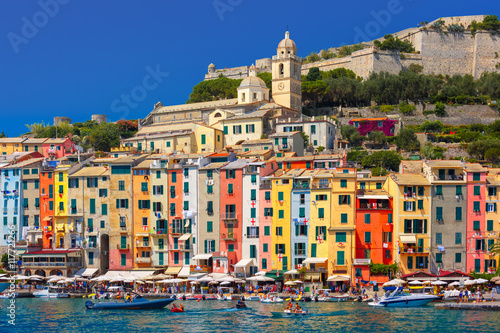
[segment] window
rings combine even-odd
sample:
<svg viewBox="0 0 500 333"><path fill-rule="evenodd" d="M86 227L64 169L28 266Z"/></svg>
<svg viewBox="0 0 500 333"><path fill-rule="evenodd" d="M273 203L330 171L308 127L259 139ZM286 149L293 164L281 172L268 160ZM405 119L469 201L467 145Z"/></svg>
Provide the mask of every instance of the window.
<svg viewBox="0 0 500 333"><path fill-rule="evenodd" d="M480 181L480 173L473 173L473 181Z"/></svg>
<svg viewBox="0 0 500 333"><path fill-rule="evenodd" d="M213 221L207 221L207 232L213 232Z"/></svg>
<svg viewBox="0 0 500 333"><path fill-rule="evenodd" d="M176 197L175 188L175 186L171 186L170 189L170 198L172 198L172 199Z"/></svg>
<svg viewBox="0 0 500 333"><path fill-rule="evenodd" d="M486 230L489 231L493 231L493 220L487 220L487 224L486 222L487 227Z"/></svg>
<svg viewBox="0 0 500 333"><path fill-rule="evenodd" d="M347 180L345 179L341 179L340 186L342 188L346 188L347 186Z"/></svg>
<svg viewBox="0 0 500 333"><path fill-rule="evenodd" d="M201 143L202 145L206 144L206 136L207 135L203 134L201 136Z"/></svg>
<svg viewBox="0 0 500 333"><path fill-rule="evenodd" d="M382 189L382 183L376 183L376 189Z"/></svg>
<svg viewBox="0 0 500 333"><path fill-rule="evenodd" d="M207 213L208 215L212 215L213 213L213 201L207 201Z"/></svg>
<svg viewBox="0 0 500 333"><path fill-rule="evenodd" d="M436 240L436 245L442 245L442 233L436 233L435 242Z"/></svg>
<svg viewBox="0 0 500 333"><path fill-rule="evenodd" d="M455 253L455 262L457 263L461 263L462 254L460 253Z"/></svg>
<svg viewBox="0 0 500 333"><path fill-rule="evenodd" d="M234 252L234 244L228 244L228 252Z"/></svg>
<svg viewBox="0 0 500 333"><path fill-rule="evenodd" d="M413 269L413 258L412 256L408 256L407 261L407 268L409 269Z"/></svg>
<svg viewBox="0 0 500 333"><path fill-rule="evenodd" d="M480 191L480 186L474 186L474 196L480 196L481 190Z"/></svg>
<svg viewBox="0 0 500 333"><path fill-rule="evenodd" d="M283 236L283 232L282 227L276 227L276 236Z"/></svg>
<svg viewBox="0 0 500 333"><path fill-rule="evenodd" d="M388 215L388 222L386 223L393 223L393 215L394 214L390 213Z"/></svg>
<svg viewBox="0 0 500 333"><path fill-rule="evenodd" d="M459 233L455 233L455 244L460 245L462 244L462 233L458 232Z"/></svg>
<svg viewBox="0 0 500 333"><path fill-rule="evenodd" d="M121 254L121 266L126 266L126 254Z"/></svg>
<svg viewBox="0 0 500 333"><path fill-rule="evenodd" d="M98 178L92 177L94 178L87 178L87 188L94 188L98 187Z"/></svg>
<svg viewBox="0 0 500 333"><path fill-rule="evenodd" d="M425 189L423 188L425 187L419 186L418 189L418 196L424 196Z"/></svg>
<svg viewBox="0 0 500 333"><path fill-rule="evenodd" d="M348 214L346 213L342 213L341 216L341 223L348 223Z"/></svg>
<svg viewBox="0 0 500 333"><path fill-rule="evenodd" d="M365 243L371 243L371 232L365 232Z"/></svg>
<svg viewBox="0 0 500 333"><path fill-rule="evenodd" d="M228 194L233 194L233 184L228 184Z"/></svg>
<svg viewBox="0 0 500 333"><path fill-rule="evenodd" d="M337 265L345 265L345 255L344 251L337 251Z"/></svg>
<svg viewBox="0 0 500 333"><path fill-rule="evenodd" d="M270 226L264 226L264 236L270 236Z"/></svg>
<svg viewBox="0 0 500 333"><path fill-rule="evenodd" d="M474 201L473 204L473 211L476 212L480 212L480 202L478 201Z"/></svg>
<svg viewBox="0 0 500 333"><path fill-rule="evenodd" d="M278 215L279 219L283 219L284 217L284 210L279 210L279 217Z"/></svg>
<svg viewBox="0 0 500 333"><path fill-rule="evenodd" d="M304 218L305 216L305 209L304 207L300 207L299 210L299 218Z"/></svg>
<svg viewBox="0 0 500 333"><path fill-rule="evenodd" d="M346 242L347 238L346 232L336 232L335 238L335 242L338 243L342 243Z"/></svg>
<svg viewBox="0 0 500 333"><path fill-rule="evenodd" d="M371 222L371 217L369 213L368 213L364 215L365 224L370 224Z"/></svg>
<svg viewBox="0 0 500 333"><path fill-rule="evenodd" d="M412 219L414 220L409 219L405 219L404 222L404 233L427 233L427 221L425 218L424 220L420 219Z"/></svg>
<svg viewBox="0 0 500 333"><path fill-rule="evenodd" d="M486 211L489 212L496 212L497 210L497 203L487 203L486 206Z"/></svg>
<svg viewBox="0 0 500 333"><path fill-rule="evenodd" d="M351 203L350 197L351 199L350 195L339 195L339 205L350 205Z"/></svg>
<svg viewBox="0 0 500 333"><path fill-rule="evenodd" d="M163 185L154 185L152 188L153 195L158 195L158 194L162 195L163 193Z"/></svg>
<svg viewBox="0 0 500 333"><path fill-rule="evenodd" d="M125 191L125 181L119 181L119 191Z"/></svg>
<svg viewBox="0 0 500 333"><path fill-rule="evenodd" d="M404 202L404 211L415 211L415 202L411 201L408 201Z"/></svg>
<svg viewBox="0 0 500 333"><path fill-rule="evenodd" d="M234 126L233 127L233 134L240 134L242 133L241 129L241 125L236 125Z"/></svg>
<svg viewBox="0 0 500 333"><path fill-rule="evenodd" d="M383 232L382 235L382 240L384 243L388 243L392 242L392 232Z"/></svg>
<svg viewBox="0 0 500 333"><path fill-rule="evenodd" d="M264 216L268 216L272 217L273 215L273 208L264 208Z"/></svg>
<svg viewBox="0 0 500 333"><path fill-rule="evenodd" d="M476 251L484 251L485 249L485 239L475 239L475 245L476 243L475 247Z"/></svg>
<svg viewBox="0 0 500 333"><path fill-rule="evenodd" d="M320 194L322 195L316 195L316 201L326 201L328 197L328 195L324 194Z"/></svg>
<svg viewBox="0 0 500 333"><path fill-rule="evenodd" d="M441 207L436 207L436 220L439 221L443 221L443 208Z"/></svg>
<svg viewBox="0 0 500 333"><path fill-rule="evenodd" d="M311 134L316 134L316 125L311 125L310 132L311 130Z"/></svg>
<svg viewBox="0 0 500 333"><path fill-rule="evenodd" d="M278 201L283 201L284 199L284 193L282 192L278 192Z"/></svg>
<svg viewBox="0 0 500 333"><path fill-rule="evenodd" d="M456 207L455 210L455 220L458 221L462 221L462 207Z"/></svg>
<svg viewBox="0 0 500 333"><path fill-rule="evenodd" d="M171 175L171 181L172 183L176 183L177 181L177 172L172 172Z"/></svg>
<svg viewBox="0 0 500 333"><path fill-rule="evenodd" d="M227 135L228 133L228 126L224 126L224 134Z"/></svg>
<svg viewBox="0 0 500 333"><path fill-rule="evenodd" d="M189 193L189 182L184 182L183 187L183 192L185 193Z"/></svg>
<svg viewBox="0 0 500 333"><path fill-rule="evenodd" d="M128 199L116 199L116 208L128 208Z"/></svg>
<svg viewBox="0 0 500 333"><path fill-rule="evenodd" d="M183 204L183 210L187 211L188 209L189 211L189 201L184 201Z"/></svg>
<svg viewBox="0 0 500 333"><path fill-rule="evenodd" d="M436 263L442 263L442 254L440 253L436 253Z"/></svg>
<svg viewBox="0 0 500 333"><path fill-rule="evenodd" d="M366 189L366 183L364 182L360 182L360 189Z"/></svg>
<svg viewBox="0 0 500 333"><path fill-rule="evenodd" d="M95 208L95 199L90 199L90 214L95 214L96 209Z"/></svg>
<svg viewBox="0 0 500 333"><path fill-rule="evenodd" d="M226 179L235 179L235 170L233 169L228 169L230 170L226 170Z"/></svg>
<svg viewBox="0 0 500 333"><path fill-rule="evenodd" d="M456 187L456 194L457 196L462 195L462 186L458 185Z"/></svg>
<svg viewBox="0 0 500 333"><path fill-rule="evenodd" d="M124 216L120 216L120 228L126 228L126 217Z"/></svg>
<svg viewBox="0 0 500 333"><path fill-rule="evenodd" d="M255 189L251 189L251 193L250 200L255 201L256 199L256 191Z"/></svg>
<svg viewBox="0 0 500 333"><path fill-rule="evenodd" d="M270 191L266 191L265 194L265 200L271 200L271 193Z"/></svg>
<svg viewBox="0 0 500 333"><path fill-rule="evenodd" d="M324 212L324 208L319 208L318 211L318 218L323 219L325 216Z"/></svg>
<svg viewBox="0 0 500 333"><path fill-rule="evenodd" d="M488 190L488 196L496 196L497 194L497 188L495 187L489 187Z"/></svg>
<svg viewBox="0 0 500 333"><path fill-rule="evenodd" d="M170 216L174 216L176 215L175 212L175 203L171 203L170 206Z"/></svg>
<svg viewBox="0 0 500 333"><path fill-rule="evenodd" d="M436 195L440 195L444 194L442 192L442 185L437 185L436 188Z"/></svg>
<svg viewBox="0 0 500 333"><path fill-rule="evenodd" d="M247 124L246 127L246 133L254 133L255 131L255 125L253 124Z"/></svg>

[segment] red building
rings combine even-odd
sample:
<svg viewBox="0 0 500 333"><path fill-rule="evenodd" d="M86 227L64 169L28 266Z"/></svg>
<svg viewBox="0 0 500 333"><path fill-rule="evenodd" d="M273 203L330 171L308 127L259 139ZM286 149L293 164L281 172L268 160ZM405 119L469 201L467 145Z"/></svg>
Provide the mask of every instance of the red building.
<svg viewBox="0 0 500 333"><path fill-rule="evenodd" d="M43 144L43 155L48 158L52 158L57 159L75 153L75 148L73 143L70 138L55 138L47 139Z"/></svg>
<svg viewBox="0 0 500 333"><path fill-rule="evenodd" d="M43 249L52 249L54 226L54 175L53 168L46 166L42 166L39 173L40 177L40 199L39 203L40 207L40 214L41 226L43 234Z"/></svg>
<svg viewBox="0 0 500 333"><path fill-rule="evenodd" d="M394 259L392 255L393 242L394 238L393 231L393 205L392 198L383 190L360 190L357 191L356 200L356 219L355 242L356 246L354 263L355 277L358 283L362 281L376 281L383 282L388 281L388 277L384 275L372 275L369 267L369 263L390 265L394 263Z"/></svg>

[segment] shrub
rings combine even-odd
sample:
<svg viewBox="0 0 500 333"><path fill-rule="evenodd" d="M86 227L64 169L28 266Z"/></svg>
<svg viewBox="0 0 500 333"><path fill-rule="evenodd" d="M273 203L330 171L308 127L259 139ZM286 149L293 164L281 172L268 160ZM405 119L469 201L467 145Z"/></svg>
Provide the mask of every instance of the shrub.
<svg viewBox="0 0 500 333"><path fill-rule="evenodd" d="M402 113L405 115L411 115L416 108L416 106L415 105L411 105L407 103L403 102L398 105L398 107L401 113Z"/></svg>
<svg viewBox="0 0 500 333"><path fill-rule="evenodd" d="M381 111L379 112L391 112L395 110L395 106L393 105L381 105L379 110Z"/></svg>
<svg viewBox="0 0 500 333"><path fill-rule="evenodd" d="M446 116L445 104L441 102L437 102L435 105L435 109L434 111L437 116L442 117Z"/></svg>

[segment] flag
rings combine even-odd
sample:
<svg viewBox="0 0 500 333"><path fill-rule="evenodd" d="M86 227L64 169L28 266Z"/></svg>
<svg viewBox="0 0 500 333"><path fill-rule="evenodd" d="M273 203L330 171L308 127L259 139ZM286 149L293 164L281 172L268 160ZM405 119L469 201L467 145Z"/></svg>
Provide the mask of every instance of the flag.
<svg viewBox="0 0 500 333"><path fill-rule="evenodd" d="M279 270L277 270L277 275L275 276L279 277Z"/></svg>

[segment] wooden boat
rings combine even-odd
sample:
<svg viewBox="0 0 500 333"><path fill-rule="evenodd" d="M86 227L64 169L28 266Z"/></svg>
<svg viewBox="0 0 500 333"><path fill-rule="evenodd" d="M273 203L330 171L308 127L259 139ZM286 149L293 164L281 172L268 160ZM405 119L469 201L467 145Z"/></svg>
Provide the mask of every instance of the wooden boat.
<svg viewBox="0 0 500 333"><path fill-rule="evenodd" d="M165 299L152 300L148 300L139 295L138 295L129 302L108 302L94 303L91 301L85 301L85 307L90 310L97 310L132 309L158 309L163 308L175 300L171 298Z"/></svg>

